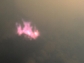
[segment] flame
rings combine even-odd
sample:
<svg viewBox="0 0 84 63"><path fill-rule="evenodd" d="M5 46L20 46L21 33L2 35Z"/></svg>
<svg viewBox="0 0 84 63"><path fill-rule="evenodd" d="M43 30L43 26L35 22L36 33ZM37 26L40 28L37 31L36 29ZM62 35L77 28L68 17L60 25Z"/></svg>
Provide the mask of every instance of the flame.
<svg viewBox="0 0 84 63"><path fill-rule="evenodd" d="M23 27L20 25L22 24L16 23L17 31L17 33L20 37L22 34L27 36L27 37L31 39L36 39L39 35L39 31L35 28L37 27L33 26L35 27L31 26L31 22L24 22L23 20Z"/></svg>

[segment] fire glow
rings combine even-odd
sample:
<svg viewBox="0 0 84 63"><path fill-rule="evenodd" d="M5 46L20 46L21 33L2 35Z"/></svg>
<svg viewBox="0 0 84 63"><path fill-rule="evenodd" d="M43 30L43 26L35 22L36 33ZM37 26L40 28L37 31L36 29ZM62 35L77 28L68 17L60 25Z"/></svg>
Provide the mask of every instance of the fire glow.
<svg viewBox="0 0 84 63"><path fill-rule="evenodd" d="M20 25L22 24L16 23L17 31L17 33L19 36L24 35L26 36L30 39L34 39L38 38L39 34L39 32L35 26L31 26L31 22L24 22L23 20L23 27Z"/></svg>

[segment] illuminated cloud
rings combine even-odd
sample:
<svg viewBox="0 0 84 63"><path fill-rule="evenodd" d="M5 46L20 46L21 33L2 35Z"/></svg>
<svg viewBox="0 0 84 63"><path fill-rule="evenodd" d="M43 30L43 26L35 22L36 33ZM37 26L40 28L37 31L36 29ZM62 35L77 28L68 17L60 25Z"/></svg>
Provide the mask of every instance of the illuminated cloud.
<svg viewBox="0 0 84 63"><path fill-rule="evenodd" d="M30 39L35 39L40 35L39 32L35 26L31 26L31 22L27 22L23 21L23 28L20 23L16 23L17 31L17 33L19 36L24 35L26 36Z"/></svg>

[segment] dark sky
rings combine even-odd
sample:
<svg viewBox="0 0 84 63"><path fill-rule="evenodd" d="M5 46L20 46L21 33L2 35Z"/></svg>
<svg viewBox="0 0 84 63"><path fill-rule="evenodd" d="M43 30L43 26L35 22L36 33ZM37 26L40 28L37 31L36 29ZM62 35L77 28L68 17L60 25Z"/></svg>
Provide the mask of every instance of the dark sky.
<svg viewBox="0 0 84 63"><path fill-rule="evenodd" d="M84 33L84 1L82 0L4 0L0 1L0 42L1 40L0 49L1 49L0 58L3 57L6 62L6 59L8 56L9 60L7 60L11 63L10 60L13 61L14 61L15 58L16 63L18 62L27 63L84 63L84 59L83 61L84 55L83 57L84 53ZM38 40L32 41L27 40L23 37L19 37L14 33L16 33L16 29L15 24L17 22L22 22L22 19L29 20L31 20L37 27L40 31L41 33L40 38L36 39ZM13 60L10 59L12 56ZM11 52L12 50L12 54Z"/></svg>

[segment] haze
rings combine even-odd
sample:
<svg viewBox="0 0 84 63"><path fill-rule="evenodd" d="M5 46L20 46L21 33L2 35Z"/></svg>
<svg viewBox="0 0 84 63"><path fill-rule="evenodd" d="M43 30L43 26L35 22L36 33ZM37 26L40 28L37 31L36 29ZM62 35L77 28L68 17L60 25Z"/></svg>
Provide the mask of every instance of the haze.
<svg viewBox="0 0 84 63"><path fill-rule="evenodd" d="M30 20L37 26L41 33L41 38L44 38L46 43L42 50L42 53L44 50L44 53L47 57L44 58L50 59L53 58L51 62L52 63L55 58L60 60L61 61L65 63L84 63L84 55L83 57L84 53L84 48L83 50L84 46L84 1L82 0L13 0L15 1L11 0L7 0L9 1L1 1L0 4L0 22L1 28L0 26L1 30L0 35L1 39L2 39L15 36L15 23L17 22L21 22L21 19ZM35 63L35 60L34 60L30 58L32 60L30 61L28 62L30 63ZM42 58L38 61L42 60L44 61L47 59ZM49 58L49 55L47 53L51 54ZM62 62L57 62L60 63Z"/></svg>

